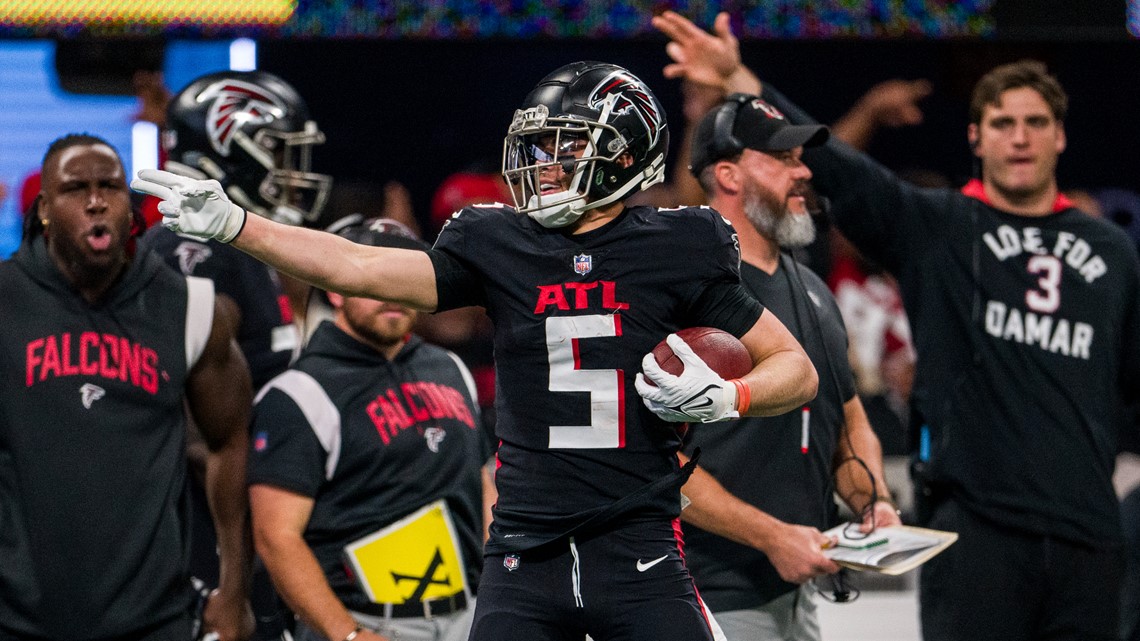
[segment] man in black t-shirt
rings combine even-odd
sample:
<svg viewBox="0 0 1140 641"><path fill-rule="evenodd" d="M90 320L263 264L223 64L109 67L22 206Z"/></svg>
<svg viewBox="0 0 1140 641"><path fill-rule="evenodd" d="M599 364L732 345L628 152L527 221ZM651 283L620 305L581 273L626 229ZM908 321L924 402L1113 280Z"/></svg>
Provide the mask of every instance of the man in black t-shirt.
<svg viewBox="0 0 1140 641"><path fill-rule="evenodd" d="M699 589L730 641L765 638L807 641L821 637L810 579L840 570L821 550L834 542L820 532L837 523L836 493L862 518L863 531L901 523L883 478L881 448L855 390L847 358L847 334L833 296L822 279L781 250L805 246L814 239L815 228L805 202L811 172L800 159L805 148L823 144L829 133L820 125L793 126L775 108L753 96L738 94L705 115L693 133L691 170L707 194L710 206L733 223L740 239L742 280L750 293L782 319L810 357L821 378L819 394L811 403L781 416L702 426L692 430L686 450L702 449L701 465L682 490L693 502L681 517L697 528L686 528L686 552Z"/></svg>
<svg viewBox="0 0 1140 641"><path fill-rule="evenodd" d="M214 185L153 171L141 172L134 188L159 196L165 224L194 235L218 238L325 289L366 296L432 311L477 304L486 308L493 321L498 376L496 501L471 639L573 639L587 634L611 640L712 640L716 628L696 594L678 542L679 488L689 473L678 461L679 433L674 422L719 420L742 414L780 414L814 397L817 379L809 360L782 324L747 295L740 283L733 228L709 209L660 210L623 205L625 197L662 179L668 135L661 105L643 83L623 68L603 63L579 61L556 70L538 83L514 116L505 143L504 172L515 191L516 208L470 206L451 219L429 253L359 246L331 235L273 224L230 203ZM741 338L757 364L746 377L727 382L710 370L674 332L687 326L718 326ZM649 353L665 336L687 365L680 377L663 373Z"/></svg>
<svg viewBox="0 0 1140 641"><path fill-rule="evenodd" d="M960 533L956 543L924 566L919 580L922 627L925 640L1117 639L1124 557L1119 508L1112 481L1122 404L1140 399L1140 264L1134 243L1116 224L1081 213L1058 191L1055 168L1067 142L1064 126L1068 96L1040 62L1024 60L991 69L974 87L967 135L982 175L959 191L919 188L908 184L866 156L833 140L804 154L819 192L830 198L838 227L861 251L897 276L919 355L912 401L917 416L916 490L927 525ZM741 65L726 14L717 18L716 35L708 34L677 14L668 12L653 22L675 40L670 50L688 62L670 68L670 75L711 78L725 88L759 94L797 124L815 123L808 115Z"/></svg>
<svg viewBox="0 0 1140 641"><path fill-rule="evenodd" d="M250 556L244 475L251 394L248 371L217 304L210 281L172 273L145 245L135 243L140 217L133 220L125 172L117 152L101 138L72 134L55 141L44 156L42 188L26 220L23 243L13 259L0 264L0 327L0 358L20 370L0 383L0 640L37 639L184 641L192 637L192 592L187 564L185 481L186 407L205 440L209 503L218 532L220 582L204 604L202 633L218 633L220 641L240 641L252 634L254 623L248 601Z"/></svg>

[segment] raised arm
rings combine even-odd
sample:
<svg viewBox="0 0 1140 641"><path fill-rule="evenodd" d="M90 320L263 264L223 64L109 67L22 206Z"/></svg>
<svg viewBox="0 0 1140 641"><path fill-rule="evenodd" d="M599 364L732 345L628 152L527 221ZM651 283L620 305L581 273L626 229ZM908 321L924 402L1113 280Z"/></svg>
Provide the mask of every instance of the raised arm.
<svg viewBox="0 0 1140 641"><path fill-rule="evenodd" d="M828 197L832 204L831 212L841 230L864 253L897 274L902 263L926 254L929 245L943 236L943 229L964 223L947 215L947 192L924 192L900 179L874 160L832 136L826 144L805 150L803 159L813 172L812 182L818 192ZM675 12L668 11L653 19L653 25L672 39L665 47L673 62L663 69L667 76L720 86L725 91L738 91L758 95L783 113L790 122L797 124L817 124L813 118L771 86L762 84L754 73L741 63L738 44L731 31L727 14L718 14L711 34Z"/></svg>
<svg viewBox="0 0 1140 641"><path fill-rule="evenodd" d="M350 296L365 297L399 303L424 311L434 311L437 304L434 269L427 255L419 251L358 245L333 234L280 224L259 216L249 214L230 201L217 181L200 181L159 170L143 170L131 184L132 189L158 197L163 201L158 205L165 226L177 232L201 238L213 238L229 243L282 272L326 290Z"/></svg>
<svg viewBox="0 0 1140 641"><path fill-rule="evenodd" d="M248 439L247 435L252 395L248 368L222 317L221 306L216 301L213 327L202 354L190 373L187 389L187 403L207 447L205 488L217 535L220 561L218 589L212 593L203 615L205 630L218 632L220 641L240 641L249 637L254 630L254 621L248 600L252 554L245 483L245 471Z"/></svg>
<svg viewBox="0 0 1140 641"><path fill-rule="evenodd" d="M666 11L652 18L652 25L671 39L665 50L673 62L664 68L663 73L667 78L682 79L699 84L720 88L724 95L737 92L759 95L763 88L756 75L741 62L738 40L731 31L728 12L720 12L715 19L712 33L707 32L683 16L673 11Z"/></svg>
<svg viewBox="0 0 1140 641"><path fill-rule="evenodd" d="M365 297L403 304L421 311L434 311L438 303L434 270L427 254L421 251L356 244L335 234L279 224L257 215L248 215L244 229L233 242L234 246L294 277L327 290L347 296Z"/></svg>
<svg viewBox="0 0 1140 641"><path fill-rule="evenodd" d="M930 81L922 80L891 79L877 84L860 97L852 107L831 126L831 135L855 148L865 150L878 130L883 127L898 127L919 125L923 120L923 112L917 103L931 93Z"/></svg>

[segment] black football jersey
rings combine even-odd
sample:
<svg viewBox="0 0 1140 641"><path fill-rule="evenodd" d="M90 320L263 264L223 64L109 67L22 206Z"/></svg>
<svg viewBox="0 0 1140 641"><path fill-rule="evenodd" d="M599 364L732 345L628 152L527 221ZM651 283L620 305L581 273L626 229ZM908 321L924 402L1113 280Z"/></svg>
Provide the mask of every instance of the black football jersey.
<svg viewBox="0 0 1140 641"><path fill-rule="evenodd" d="M530 547L550 539L651 483L677 471L678 425L660 420L645 407L633 384L644 356L669 333L690 326L716 326L740 337L755 324L763 308L752 299L724 295L739 288L739 251L732 225L708 208L659 209L632 207L601 228L575 235L544 227L506 207L469 207L448 222L433 248L441 310L474 303L485 306L495 326L494 349L497 370L496 433L501 440L496 479L499 497L489 550ZM646 511L674 516L679 512L679 496L674 492Z"/></svg>
<svg viewBox="0 0 1140 641"><path fill-rule="evenodd" d="M291 308L275 271L251 256L226 244L213 240L206 241L180 235L157 224L146 232L144 239L166 263L185 275L206 278L214 281L217 293L228 296L238 305L242 316L236 339L249 367L254 390L258 389L271 378L287 368L299 346L299 334L293 321Z"/></svg>

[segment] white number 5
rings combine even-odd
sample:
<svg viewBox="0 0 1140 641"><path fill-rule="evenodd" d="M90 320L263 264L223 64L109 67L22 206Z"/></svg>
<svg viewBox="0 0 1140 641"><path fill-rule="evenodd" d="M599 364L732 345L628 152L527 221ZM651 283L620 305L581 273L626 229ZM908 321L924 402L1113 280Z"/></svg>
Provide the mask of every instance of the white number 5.
<svg viewBox="0 0 1140 641"><path fill-rule="evenodd" d="M545 325L549 364L549 389L553 392L589 392L590 425L550 425L549 448L624 448L625 433L624 406L624 375L621 369L581 369L578 345L580 339L620 336L620 317L616 315L588 315L547 318Z"/></svg>

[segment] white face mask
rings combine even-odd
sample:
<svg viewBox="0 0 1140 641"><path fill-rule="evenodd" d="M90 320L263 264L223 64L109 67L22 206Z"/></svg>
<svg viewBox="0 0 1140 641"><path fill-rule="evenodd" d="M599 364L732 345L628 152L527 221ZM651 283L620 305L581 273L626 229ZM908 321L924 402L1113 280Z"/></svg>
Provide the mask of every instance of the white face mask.
<svg viewBox="0 0 1140 641"><path fill-rule="evenodd" d="M539 195L533 195L529 198L527 215L546 228L559 228L567 226L577 221L586 211L586 198L580 195L576 198L568 197L571 192L559 192L540 197ZM550 206L540 207L542 200L555 201Z"/></svg>

